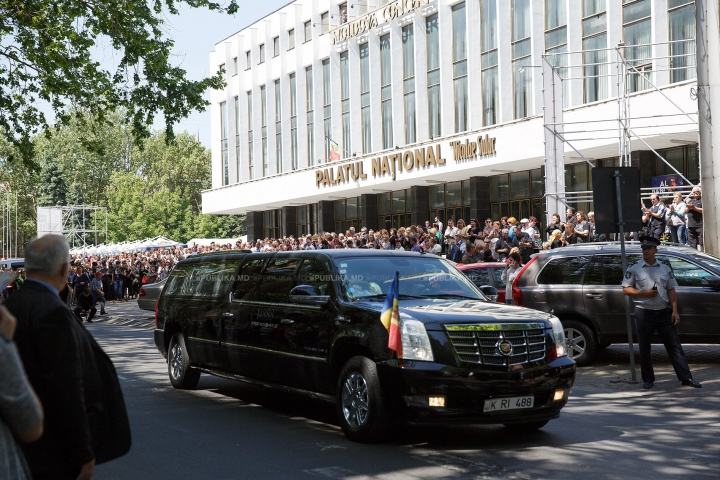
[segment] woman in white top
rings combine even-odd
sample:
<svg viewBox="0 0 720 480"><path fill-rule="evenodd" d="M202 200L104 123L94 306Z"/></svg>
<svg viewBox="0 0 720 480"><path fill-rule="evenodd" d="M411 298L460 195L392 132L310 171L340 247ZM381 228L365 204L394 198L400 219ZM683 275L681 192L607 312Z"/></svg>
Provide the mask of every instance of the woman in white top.
<svg viewBox="0 0 720 480"><path fill-rule="evenodd" d="M673 193L673 202L668 206L667 221L673 243L684 243L685 233L685 225L686 205L680 192Z"/></svg>
<svg viewBox="0 0 720 480"><path fill-rule="evenodd" d="M501 276L501 280L506 282L506 304L512 304L512 283L522 267L521 262L521 255L517 252L514 251L509 254L508 260Z"/></svg>

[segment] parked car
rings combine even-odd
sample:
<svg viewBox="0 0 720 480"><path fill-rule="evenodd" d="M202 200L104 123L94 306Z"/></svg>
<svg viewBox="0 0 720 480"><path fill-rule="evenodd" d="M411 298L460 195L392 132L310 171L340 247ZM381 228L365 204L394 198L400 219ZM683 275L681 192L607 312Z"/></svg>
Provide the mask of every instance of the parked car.
<svg viewBox="0 0 720 480"><path fill-rule="evenodd" d="M19 268L24 268L24 258L12 258L0 260L0 270L11 269L14 271Z"/></svg>
<svg viewBox="0 0 720 480"><path fill-rule="evenodd" d="M504 269L506 264L502 262L493 262L491 263L457 264L457 268L461 271L479 288L486 286L493 286L497 291L497 297L495 300L500 303L505 303L505 283L501 278Z"/></svg>
<svg viewBox="0 0 720 480"><path fill-rule="evenodd" d="M201 372L304 392L334 400L342 430L351 440L372 441L385 437L395 420L418 424L449 424L500 423L512 429L535 430L559 415L575 378L575 363L566 356L562 325L556 317L538 311L488 302L472 283L449 262L436 256L410 252L367 250L318 250L295 252L241 253L220 252L193 256L179 263L170 275L158 303L154 336L156 346L167 359L170 382L176 388L195 389ZM399 271L399 318L401 322L402 354L388 349L388 332L381 322L385 296Z"/></svg>
<svg viewBox="0 0 720 480"><path fill-rule="evenodd" d="M158 298L167 280L167 277L159 282L151 284L146 284L141 286L137 299L138 307L144 310L155 311Z"/></svg>
<svg viewBox="0 0 720 480"><path fill-rule="evenodd" d="M625 300L621 285L623 276L619 243L590 243L559 248L533 257L517 276L512 286L512 303L554 314L563 322L569 354L580 366L590 363L598 351L614 343L627 343ZM677 329L683 344L720 344L720 294L717 288L720 275L720 259L687 247L661 245L656 258L670 266L677 281L678 312L682 320ZM628 265L641 260L642 254L638 243L629 243L626 247ZM631 299L631 314L635 308ZM660 343L659 335L653 341Z"/></svg>

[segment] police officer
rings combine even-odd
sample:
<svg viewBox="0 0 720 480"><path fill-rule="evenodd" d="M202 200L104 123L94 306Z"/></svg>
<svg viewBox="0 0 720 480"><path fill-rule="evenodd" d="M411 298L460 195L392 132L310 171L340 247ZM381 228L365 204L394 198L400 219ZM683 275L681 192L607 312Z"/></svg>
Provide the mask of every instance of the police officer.
<svg viewBox="0 0 720 480"><path fill-rule="evenodd" d="M657 247L660 243L659 239L649 236L640 236L643 259L629 266L622 282L623 293L633 297L635 302L635 316L641 362L641 371L644 389L651 389L655 380L651 357L651 336L657 330L664 344L678 378L684 385L700 388L701 384L692 379L691 373L679 339L676 327L680 320L677 310L677 298L675 290L677 283L669 266L656 260Z"/></svg>

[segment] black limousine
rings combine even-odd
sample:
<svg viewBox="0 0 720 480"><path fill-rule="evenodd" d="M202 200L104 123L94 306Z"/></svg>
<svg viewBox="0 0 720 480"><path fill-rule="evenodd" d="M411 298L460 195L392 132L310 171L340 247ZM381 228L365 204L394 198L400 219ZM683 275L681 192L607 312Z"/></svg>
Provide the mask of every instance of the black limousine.
<svg viewBox="0 0 720 480"><path fill-rule="evenodd" d="M201 372L323 396L335 402L342 431L350 440L370 442L385 438L396 420L412 424L479 424L498 423L517 430L536 430L560 415L575 377L576 365L566 354L562 325L556 317L538 311L490 302L453 264L437 256L407 252L346 249L264 253L222 252L192 256L176 265L157 302L154 338L157 348L167 358L170 381L176 389L196 388ZM399 310L402 356L388 348L388 332L380 320L386 295L399 271Z"/></svg>

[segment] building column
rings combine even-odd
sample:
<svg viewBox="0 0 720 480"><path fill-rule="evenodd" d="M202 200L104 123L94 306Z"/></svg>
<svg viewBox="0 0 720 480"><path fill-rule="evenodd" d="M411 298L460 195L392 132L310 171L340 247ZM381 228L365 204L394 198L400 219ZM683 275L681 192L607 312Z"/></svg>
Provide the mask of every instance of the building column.
<svg viewBox="0 0 720 480"><path fill-rule="evenodd" d="M411 224L424 226L427 219L431 221L429 209L429 186L419 185L417 186L411 186L409 194L411 198L409 203L412 205L411 218Z"/></svg>
<svg viewBox="0 0 720 480"><path fill-rule="evenodd" d="M292 236L296 238L297 233L296 228L296 219L297 207L293 206L287 206L281 208L282 233L283 237L288 237Z"/></svg>
<svg viewBox="0 0 720 480"><path fill-rule="evenodd" d="M332 232L334 229L334 203L331 201L319 201L318 204L318 232Z"/></svg>
<svg viewBox="0 0 720 480"><path fill-rule="evenodd" d="M479 226L483 226L485 218L490 218L490 202L489 181L489 177L470 177L470 217L478 220Z"/></svg>
<svg viewBox="0 0 720 480"><path fill-rule="evenodd" d="M255 212L248 212L246 217L248 242L253 242L259 239L264 239L263 230L263 212L253 211Z"/></svg>
<svg viewBox="0 0 720 480"><path fill-rule="evenodd" d="M361 194L360 200L362 208L361 227L364 226L369 229L378 230L378 215L377 194Z"/></svg>

